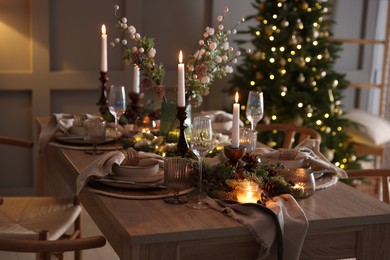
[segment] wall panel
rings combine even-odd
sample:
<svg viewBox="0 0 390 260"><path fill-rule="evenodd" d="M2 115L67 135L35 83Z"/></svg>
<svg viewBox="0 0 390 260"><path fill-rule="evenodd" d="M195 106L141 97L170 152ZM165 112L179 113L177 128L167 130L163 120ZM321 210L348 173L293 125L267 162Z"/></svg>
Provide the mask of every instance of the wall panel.
<svg viewBox="0 0 390 260"><path fill-rule="evenodd" d="M30 38L31 34L30 29L30 8L29 1L23 0L14 0L12 1L0 0L0 72L15 71L29 71L31 68L31 43Z"/></svg>
<svg viewBox="0 0 390 260"><path fill-rule="evenodd" d="M23 148L7 146L0 146L0 163L1 167L0 174L0 194L4 196L5 195L13 194L12 190L16 190L22 194L28 194L32 191L33 183L33 161L32 150ZM0 135L5 135L18 138L33 140L31 131L32 127L31 120L32 115L31 110L31 91L0 91L0 102L1 106L0 121Z"/></svg>

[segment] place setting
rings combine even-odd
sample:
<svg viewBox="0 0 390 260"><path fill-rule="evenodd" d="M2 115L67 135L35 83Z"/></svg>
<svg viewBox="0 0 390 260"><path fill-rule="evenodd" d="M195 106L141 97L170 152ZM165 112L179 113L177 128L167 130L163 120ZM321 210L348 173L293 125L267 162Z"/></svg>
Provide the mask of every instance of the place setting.
<svg viewBox="0 0 390 260"><path fill-rule="evenodd" d="M194 189L189 180L189 160L185 160L183 169L177 166L182 158L178 157L163 158L155 154L135 151L132 147L126 150L116 151L110 152L91 163L80 175L77 180L78 188L78 192L87 185L89 190L103 195L120 198L133 199L144 199L173 198L178 199L178 196L190 193Z"/></svg>

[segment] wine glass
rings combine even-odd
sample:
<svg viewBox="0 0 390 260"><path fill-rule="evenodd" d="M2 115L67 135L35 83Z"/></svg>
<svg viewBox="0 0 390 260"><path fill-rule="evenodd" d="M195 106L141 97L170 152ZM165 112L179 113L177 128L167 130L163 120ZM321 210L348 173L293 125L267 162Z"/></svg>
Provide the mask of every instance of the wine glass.
<svg viewBox="0 0 390 260"><path fill-rule="evenodd" d="M167 187L173 189L174 196L172 197L165 198L164 201L171 204L182 204L188 202L186 199L180 198L179 191L189 187L189 160L185 158L177 157L169 157L164 160L164 182Z"/></svg>
<svg viewBox="0 0 390 260"><path fill-rule="evenodd" d="M255 127L258 122L262 119L264 114L263 93L260 91L250 91L248 97L246 109L246 116L249 121L250 121L251 125L251 130L254 130Z"/></svg>
<svg viewBox="0 0 390 260"><path fill-rule="evenodd" d="M206 201L201 201L200 196L201 198L202 184L202 167L203 159L212 148L213 144L212 139L212 131L211 118L208 116L200 116L195 118L192 124L191 141L191 148L195 155L197 156L199 164L198 190L197 199L196 201L191 201L186 204L188 206L195 209L205 209L209 207Z"/></svg>
<svg viewBox="0 0 390 260"><path fill-rule="evenodd" d="M122 114L125 112L126 108L126 100L125 87L123 86L118 86L112 85L110 88L108 101L110 114L111 113L115 118L115 131L116 141L115 146L117 151L118 149L118 130L119 120Z"/></svg>
<svg viewBox="0 0 390 260"><path fill-rule="evenodd" d="M99 118L92 118L85 120L84 125L85 129L85 133L84 140L88 143L92 144L94 149L90 150L86 150L85 153L89 154L96 155L104 153L103 151L99 151L97 150L97 146L99 143L103 143L105 141L106 129L106 123L103 119Z"/></svg>

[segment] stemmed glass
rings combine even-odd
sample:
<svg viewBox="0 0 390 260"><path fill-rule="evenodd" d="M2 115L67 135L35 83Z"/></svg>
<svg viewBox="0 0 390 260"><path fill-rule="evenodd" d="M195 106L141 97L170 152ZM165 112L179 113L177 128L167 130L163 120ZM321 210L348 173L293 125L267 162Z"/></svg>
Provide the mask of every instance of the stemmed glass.
<svg viewBox="0 0 390 260"><path fill-rule="evenodd" d="M248 97L246 109L246 116L249 121L250 121L251 125L251 130L254 130L255 127L258 122L262 119L264 114L263 93L260 91L250 91Z"/></svg>
<svg viewBox="0 0 390 260"><path fill-rule="evenodd" d="M164 181L165 185L173 190L174 195L173 197L165 198L164 201L171 204L182 204L188 202L186 199L180 198L179 191L189 187L189 160L185 158L177 157L169 157L164 160Z"/></svg>
<svg viewBox="0 0 390 260"><path fill-rule="evenodd" d="M195 155L197 156L199 164L198 190L197 199L196 201L191 201L186 204L188 206L195 209L205 209L209 207L206 201L201 201L202 181L202 167L203 159L212 148L213 145L212 140L212 129L211 118L208 116L200 116L195 118L192 124L191 141L191 148Z"/></svg>
<svg viewBox="0 0 390 260"><path fill-rule="evenodd" d="M117 151L118 149L118 130L119 120L122 114L125 112L126 108L126 98L125 87L123 86L118 86L112 85L110 88L108 101L110 114L111 113L115 118L115 132L116 140L115 147Z"/></svg>

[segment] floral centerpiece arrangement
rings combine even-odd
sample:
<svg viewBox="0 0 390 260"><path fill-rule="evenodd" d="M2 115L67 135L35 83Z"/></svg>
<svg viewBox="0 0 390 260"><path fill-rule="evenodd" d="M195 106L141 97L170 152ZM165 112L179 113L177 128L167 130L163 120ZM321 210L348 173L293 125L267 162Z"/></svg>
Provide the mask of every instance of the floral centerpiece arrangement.
<svg viewBox="0 0 390 260"><path fill-rule="evenodd" d="M154 40L153 38L145 36L141 36L139 32L137 32L135 26L127 24L127 18L125 17L120 18L117 13L119 6L115 5L114 7L115 15L118 19L117 27L119 28L124 35L124 39L115 38L111 45L112 46L119 44L125 49L125 54L122 59L129 64L137 65L142 73L143 78L140 85L143 90L146 90L152 87L154 87L157 93L162 97L164 97L165 91L163 86L163 82L165 71L163 64L161 63L157 65L155 60L156 52ZM128 46L130 45L129 39L132 43L132 46Z"/></svg>
<svg viewBox="0 0 390 260"><path fill-rule="evenodd" d="M237 63L237 58L241 55L240 51L234 52L233 48L229 43L229 36L233 35L237 33L236 28L239 24L245 21L243 18L233 29L225 29L223 22L225 16L229 10L225 6L224 14L217 17L217 28L210 27L206 27L205 31L203 35L203 39L199 40L199 49L194 54L189 56L187 61L186 80L186 86L187 98L194 107L200 106L203 100L202 96L207 96L209 93L209 89L215 78L222 78L233 72L233 68L229 63Z"/></svg>
<svg viewBox="0 0 390 260"><path fill-rule="evenodd" d="M204 99L201 97L208 95L210 86L215 78L221 78L233 72L233 67L228 64L232 63L236 63L238 57L242 54L238 51L234 52L234 48L229 45L229 36L236 34L236 27L245 20L243 18L233 29L226 29L223 24L224 17L228 12L228 8L224 8L224 14L217 17L217 28L209 27L206 28L202 38L199 42L199 48L193 55L189 55L187 59L185 79L186 85L186 99L195 107L199 107ZM117 26L124 35L124 39L116 38L111 44L112 46L121 45L125 50L124 61L130 64L134 64L139 67L143 77L140 86L144 91L154 86L159 96L164 97L165 91L163 82L165 71L162 63L157 65L155 60L156 52L154 39L146 36L141 36L133 25L127 25L127 17L119 17L117 12L120 6L114 5L115 15L118 19Z"/></svg>

